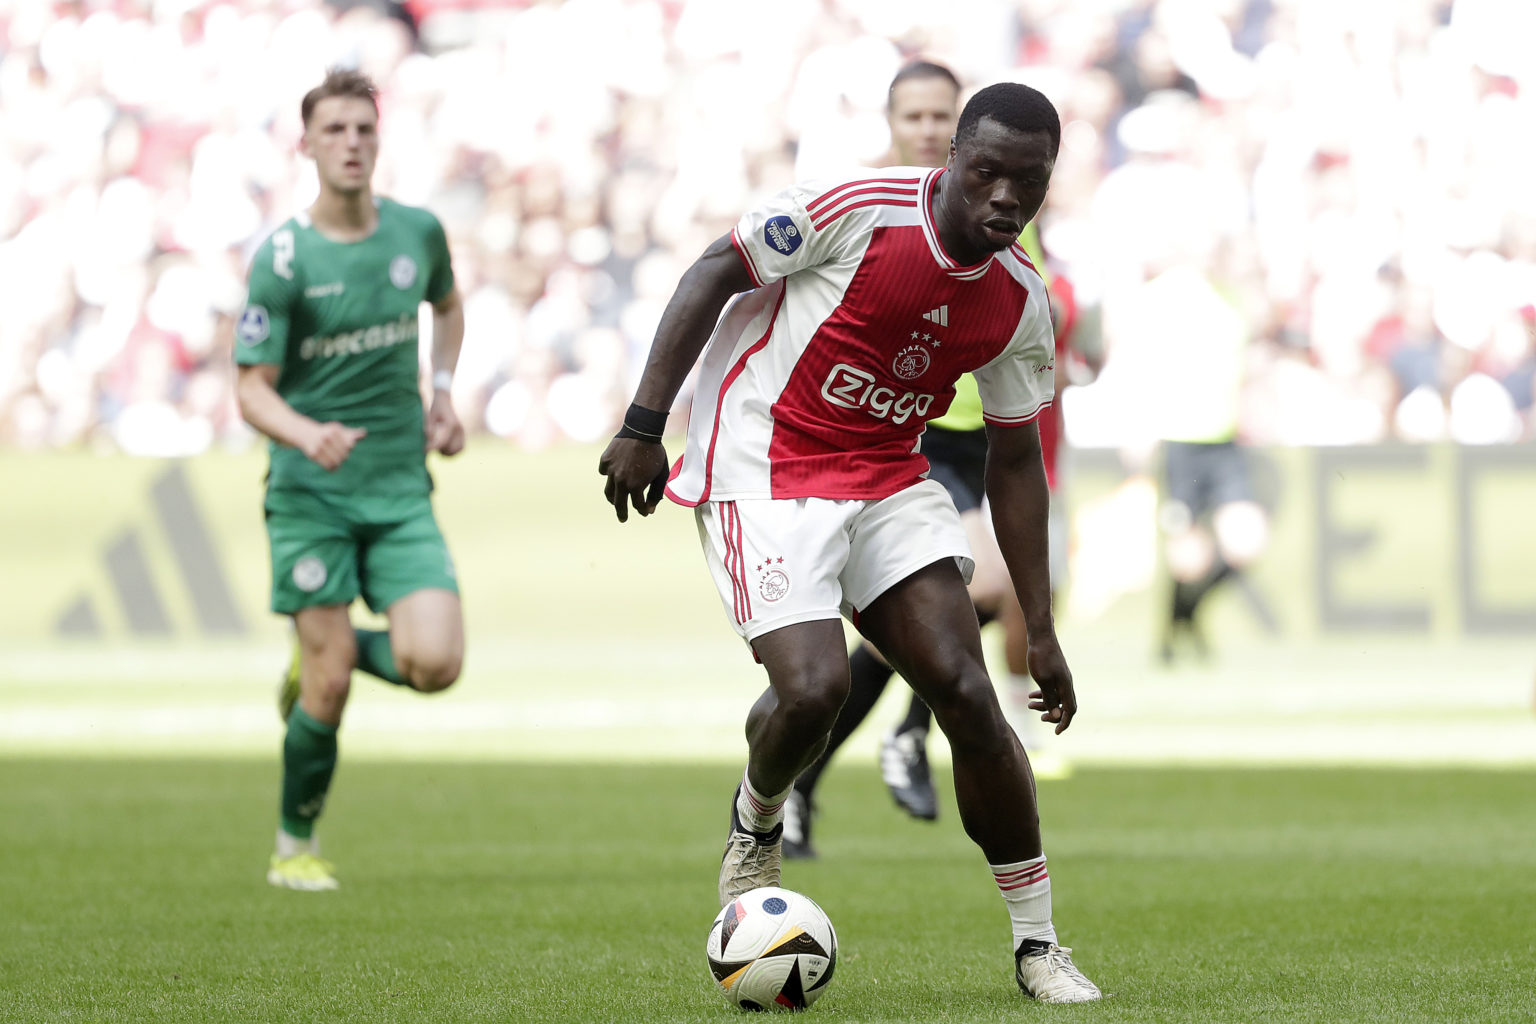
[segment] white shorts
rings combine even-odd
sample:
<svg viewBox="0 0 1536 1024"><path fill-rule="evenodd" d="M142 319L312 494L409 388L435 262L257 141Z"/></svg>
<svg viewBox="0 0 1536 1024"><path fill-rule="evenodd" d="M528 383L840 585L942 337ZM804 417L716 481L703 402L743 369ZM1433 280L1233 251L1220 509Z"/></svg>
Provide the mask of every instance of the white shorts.
<svg viewBox="0 0 1536 1024"><path fill-rule="evenodd" d="M968 583L974 564L956 508L942 485L926 479L887 498L875 500L793 499L751 499L702 503L695 511L705 558L733 627L748 643L765 633L795 623L848 616L856 625L858 613L896 583L933 562L952 557Z"/></svg>

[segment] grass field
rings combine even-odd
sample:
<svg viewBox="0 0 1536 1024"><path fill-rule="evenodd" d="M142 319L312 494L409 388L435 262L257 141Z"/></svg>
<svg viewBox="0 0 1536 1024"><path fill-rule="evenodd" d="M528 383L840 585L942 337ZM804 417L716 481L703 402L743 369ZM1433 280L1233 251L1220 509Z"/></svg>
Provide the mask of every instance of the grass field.
<svg viewBox="0 0 1536 1024"><path fill-rule="evenodd" d="M325 836L345 884L335 895L272 891L262 880L275 766L247 761L1 761L0 1020L177 1022L718 1021L737 1017L712 990L702 956L732 769L725 767L344 763ZM1042 787L1059 927L1081 966L1110 994L1099 1006L1049 1008L1024 1001L1011 982L1006 917L981 860L949 812L933 826L900 818L871 770L852 766L827 778L817 862L789 864L786 883L818 898L838 927L843 955L832 988L810 1013L826 1021L1363 1022L1489 1022L1533 1020L1536 886L1536 782L1524 772L1338 770L1088 770Z"/></svg>
<svg viewBox="0 0 1536 1024"><path fill-rule="evenodd" d="M166 467L122 460L0 458L34 496L0 509L0 813L0 1022L503 1022L717 1021L737 1018L711 988L703 956L729 792L743 761L742 715L764 682L708 587L690 517L678 508L621 529L599 503L594 449L537 454L477 450L440 475L440 516L462 567L470 657L461 684L431 700L359 680L341 735L342 762L322 830L345 886L335 895L276 892L262 880L276 816L280 730L271 699L287 646L282 624L264 613L266 557L257 511L260 455L204 459L187 472L247 630L224 640L201 634L164 525L144 495ZM1229 593L1210 607L1215 659L1169 671L1151 660L1157 593L1128 592L1093 618L1064 614L1059 624L1083 710L1058 747L1078 772L1043 785L1042 802L1061 938L1111 998L1094 1007L1037 1007L1013 988L1006 916L980 856L955 821L943 739L931 745L946 797L942 821L920 826L897 815L872 770L877 727L857 732L824 785L817 864L792 864L785 880L827 908L843 942L836 982L809 1018L846 1021L1369 1022L1536 1022L1536 735L1529 636L1470 637L1459 626L1450 536L1360 483L1338 514L1380 531L1381 545L1340 569L1339 590L1351 602L1424 602L1433 627L1413 634L1329 633L1317 613L1302 472L1255 584L1273 599L1283 629L1267 636ZM133 635L102 553L130 531L174 628L164 636ZM1526 538L1479 571L1500 608L1532 602L1527 502L1500 502L1496 536ZM100 634L85 639L54 633L61 611L84 598L100 617ZM893 686L874 717L888 727L905 695Z"/></svg>

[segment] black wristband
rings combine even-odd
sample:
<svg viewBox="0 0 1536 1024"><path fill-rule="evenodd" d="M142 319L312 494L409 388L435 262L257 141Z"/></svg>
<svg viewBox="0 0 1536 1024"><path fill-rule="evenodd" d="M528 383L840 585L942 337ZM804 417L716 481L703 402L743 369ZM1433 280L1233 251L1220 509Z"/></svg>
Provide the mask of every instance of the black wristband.
<svg viewBox="0 0 1536 1024"><path fill-rule="evenodd" d="M632 438L652 443L659 443L662 439L668 417L668 413L652 410L632 403L626 412L623 423L615 437Z"/></svg>

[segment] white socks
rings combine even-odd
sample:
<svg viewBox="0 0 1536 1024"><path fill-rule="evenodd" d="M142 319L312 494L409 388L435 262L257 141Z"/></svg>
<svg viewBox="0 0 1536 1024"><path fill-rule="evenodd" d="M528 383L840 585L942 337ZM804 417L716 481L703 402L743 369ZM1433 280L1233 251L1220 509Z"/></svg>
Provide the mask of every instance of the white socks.
<svg viewBox="0 0 1536 1024"><path fill-rule="evenodd" d="M766 796L756 790L745 772L737 800L737 812L743 826L754 832L767 832L782 820L784 803L792 790L792 786L773 796Z"/></svg>
<svg viewBox="0 0 1536 1024"><path fill-rule="evenodd" d="M277 830L275 852L278 857L285 859L301 853L318 854L318 840L313 836L307 839L292 836L279 827Z"/></svg>
<svg viewBox="0 0 1536 1024"><path fill-rule="evenodd" d="M1012 925L1014 950L1025 938L1055 944L1058 939L1052 923L1050 882L1046 866L1046 859L1043 855L1037 858L1010 864L989 864L996 882L1008 908Z"/></svg>

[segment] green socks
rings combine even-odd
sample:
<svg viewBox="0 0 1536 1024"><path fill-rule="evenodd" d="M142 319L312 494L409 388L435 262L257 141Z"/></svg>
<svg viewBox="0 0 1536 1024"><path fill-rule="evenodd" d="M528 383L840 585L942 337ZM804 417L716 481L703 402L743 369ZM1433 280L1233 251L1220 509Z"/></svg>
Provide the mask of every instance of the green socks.
<svg viewBox="0 0 1536 1024"><path fill-rule="evenodd" d="M354 629L355 644L357 653L357 668L384 681L395 685L408 686L408 682L399 674L392 655L389 633L385 631Z"/></svg>
<svg viewBox="0 0 1536 1024"><path fill-rule="evenodd" d="M306 713L301 706L295 706L290 714L283 749L283 777L280 808L280 824L283 831L299 839L308 839L321 812L337 762L337 727L319 722Z"/></svg>
<svg viewBox="0 0 1536 1024"><path fill-rule="evenodd" d="M281 831L299 839L308 839L322 810L337 762L337 727L317 721L296 704L289 715L283 749L283 777L280 810ZM387 631L354 629L358 669L394 685L409 685L396 668Z"/></svg>

